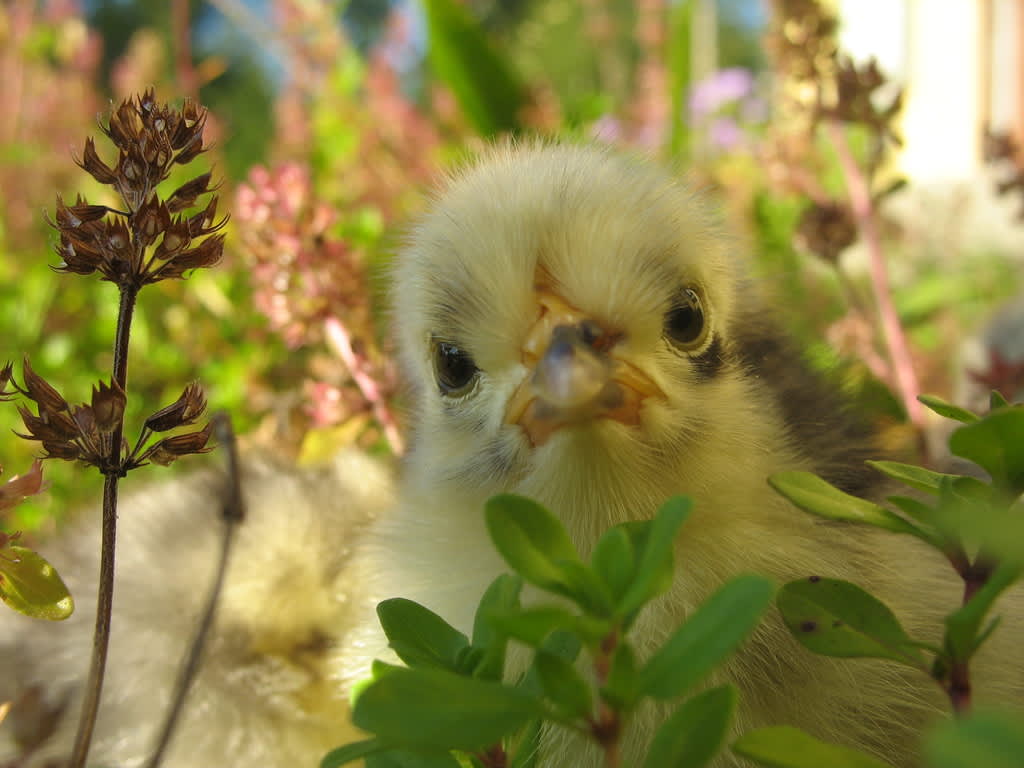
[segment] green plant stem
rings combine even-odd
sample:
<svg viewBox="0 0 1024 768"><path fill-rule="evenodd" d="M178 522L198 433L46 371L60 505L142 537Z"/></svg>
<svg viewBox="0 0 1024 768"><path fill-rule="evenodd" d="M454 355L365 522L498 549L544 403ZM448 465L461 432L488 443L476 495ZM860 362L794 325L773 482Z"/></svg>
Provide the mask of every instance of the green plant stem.
<svg viewBox="0 0 1024 768"><path fill-rule="evenodd" d="M119 421L112 432L108 465L102 469L105 476L103 497L101 554L96 619L93 642L93 650L87 684L69 768L84 768L87 759L100 702L109 643L114 585L118 482L123 474L122 459L123 421ZM131 323L139 287L134 285L121 285L119 312L113 352L113 380L126 392L129 339Z"/></svg>
<svg viewBox="0 0 1024 768"><path fill-rule="evenodd" d="M892 367L896 385L911 423L920 430L924 425L924 408L916 399L920 391L905 335L892 299L891 289L874 207L867 180L857 163L842 126L837 120L828 120L826 125L841 166L856 221L869 253L871 279L884 337Z"/></svg>

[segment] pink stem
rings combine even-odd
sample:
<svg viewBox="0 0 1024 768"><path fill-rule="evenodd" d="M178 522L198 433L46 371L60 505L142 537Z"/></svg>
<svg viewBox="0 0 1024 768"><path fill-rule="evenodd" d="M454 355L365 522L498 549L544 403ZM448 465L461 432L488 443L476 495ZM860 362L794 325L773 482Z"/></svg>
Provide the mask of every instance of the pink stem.
<svg viewBox="0 0 1024 768"><path fill-rule="evenodd" d="M325 321L325 328L328 341L348 368L361 393L371 405L375 417L381 425L393 452L399 456L404 450L404 444L393 416L387 406L385 398L372 374L370 373L365 359L356 354L352 346L351 336L341 321L336 316L328 316Z"/></svg>
<svg viewBox="0 0 1024 768"><path fill-rule="evenodd" d="M924 410L917 398L920 390L904 333L892 299L890 284L873 205L866 178L857 164L841 124L833 119L826 123L845 178L852 209L862 236L869 251L871 279L884 337L895 375L896 383L911 423L920 430L924 425Z"/></svg>

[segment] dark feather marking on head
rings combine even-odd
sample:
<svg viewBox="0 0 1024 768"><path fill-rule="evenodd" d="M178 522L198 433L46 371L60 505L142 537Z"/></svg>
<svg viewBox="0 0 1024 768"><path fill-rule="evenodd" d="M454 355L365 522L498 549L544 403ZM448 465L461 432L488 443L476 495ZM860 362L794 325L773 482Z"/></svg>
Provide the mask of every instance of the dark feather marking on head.
<svg viewBox="0 0 1024 768"><path fill-rule="evenodd" d="M710 381L722 370L726 362L725 352L720 338L717 334L704 351L699 354L692 356L691 361L698 379L703 382Z"/></svg>
<svg viewBox="0 0 1024 768"><path fill-rule="evenodd" d="M865 494L878 485L879 474L864 462L869 459L879 458L882 452L875 432L865 419L856 414L851 403L839 393L838 386L810 368L791 340L778 327L747 317L745 322L737 323L737 334L733 339L734 347L745 370L769 391L785 422L793 445L816 462L815 471L825 479L846 492L857 495Z"/></svg>

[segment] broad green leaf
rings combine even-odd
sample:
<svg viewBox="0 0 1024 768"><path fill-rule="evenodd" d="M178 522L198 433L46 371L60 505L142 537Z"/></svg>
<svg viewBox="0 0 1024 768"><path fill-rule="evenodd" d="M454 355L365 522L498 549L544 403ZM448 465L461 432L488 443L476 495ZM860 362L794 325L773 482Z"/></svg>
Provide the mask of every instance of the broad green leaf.
<svg viewBox="0 0 1024 768"><path fill-rule="evenodd" d="M746 574L733 579L705 600L678 630L650 658L637 675L637 694L663 699L679 696L699 682L715 667L733 653L759 622L771 599L774 588L769 580L753 574Z"/></svg>
<svg viewBox="0 0 1024 768"><path fill-rule="evenodd" d="M423 606L405 598L392 598L377 605L377 613L390 646L403 662L413 667L430 666L456 671L460 651L468 646L468 639L439 616Z"/></svg>
<svg viewBox="0 0 1024 768"><path fill-rule="evenodd" d="M938 397L930 395L919 395L917 399L928 408L941 416L967 424L978 421L979 417L975 413L950 403Z"/></svg>
<svg viewBox="0 0 1024 768"><path fill-rule="evenodd" d="M571 663L554 654L539 650L534 659L534 665L537 671L538 677L545 694L555 705L558 710L571 718L587 718L593 713L593 704L590 687Z"/></svg>
<svg viewBox="0 0 1024 768"><path fill-rule="evenodd" d="M1004 396L997 390L992 390L990 393L990 410L994 411L999 408L1008 407L1010 404Z"/></svg>
<svg viewBox="0 0 1024 768"><path fill-rule="evenodd" d="M873 757L849 748L821 741L798 729L790 726L774 726L757 729L746 733L731 746L734 752L758 763L773 768L851 768L892 768L892 766Z"/></svg>
<svg viewBox="0 0 1024 768"><path fill-rule="evenodd" d="M935 513L935 509L915 498L902 496L888 496L887 500L907 515L921 522L929 523L934 522Z"/></svg>
<svg viewBox="0 0 1024 768"><path fill-rule="evenodd" d="M1020 565L1004 564L999 566L980 589L973 596L970 601L946 618L946 633L947 645L955 660L967 660L976 651L979 644L978 632L985 618L995 601L1003 592L1020 578L1022 569Z"/></svg>
<svg viewBox="0 0 1024 768"><path fill-rule="evenodd" d="M503 672L507 642L507 635L497 632L487 617L494 612L518 610L520 604L519 597L522 586L522 580L512 574L503 574L495 579L484 593L475 613L472 640L473 647L482 651L482 656L472 671L473 676L485 679L500 680Z"/></svg>
<svg viewBox="0 0 1024 768"><path fill-rule="evenodd" d="M582 645L577 635L563 630L557 630L544 640L539 648L545 652L556 656L567 662L575 662L579 655ZM517 684L523 690L537 699L543 694L543 689L535 663L531 663L525 674Z"/></svg>
<svg viewBox="0 0 1024 768"><path fill-rule="evenodd" d="M988 472L997 487L1015 494L1024 493L1024 405L994 410L980 420L962 427L953 432L949 441L950 450L956 455L970 460Z"/></svg>
<svg viewBox="0 0 1024 768"><path fill-rule="evenodd" d="M535 720L528 723L522 730L519 736L512 745L510 768L535 768L540 757L540 738L542 729L540 720Z"/></svg>
<svg viewBox="0 0 1024 768"><path fill-rule="evenodd" d="M1024 565L1024 516L1019 501L1015 505L1008 502L1005 491L1001 492L975 478L964 477L944 483L933 517L936 527L946 538L965 541L970 547L983 549L991 559Z"/></svg>
<svg viewBox="0 0 1024 768"><path fill-rule="evenodd" d="M929 541L925 533L891 511L875 503L847 494L816 475L805 471L786 471L769 476L768 482L774 489L804 511L830 519L866 524L891 531L913 535Z"/></svg>
<svg viewBox="0 0 1024 768"><path fill-rule="evenodd" d="M387 744L408 749L452 749L475 750L492 745L533 719L545 716L546 712L541 702L524 689L505 686L499 683L460 676L440 669L394 669L365 688L355 703L352 718L354 724Z"/></svg>
<svg viewBox="0 0 1024 768"><path fill-rule="evenodd" d="M480 134L487 137L516 130L520 125L519 113L525 104L525 91L509 65L495 50L481 28L471 17L465 7L452 0L424 0L429 33L429 62L434 74L451 89L467 117Z"/></svg>
<svg viewBox="0 0 1024 768"><path fill-rule="evenodd" d="M727 685L710 689L694 696L681 705L662 725L655 734L645 761L643 768L704 768L722 748L736 703L737 695L733 686Z"/></svg>
<svg viewBox="0 0 1024 768"><path fill-rule="evenodd" d="M604 623L575 614L565 609L553 606L540 606L535 608L499 610L490 611L487 618L496 631L536 648L541 647L551 634L558 630L563 630L579 635L590 643L598 641L611 629Z"/></svg>
<svg viewBox="0 0 1024 768"><path fill-rule="evenodd" d="M679 529L688 517L692 506L692 500L683 496L676 496L666 501L657 512L647 531L642 548L637 550L637 566L633 582L617 606L616 613L625 620L624 625L628 627L631 618L650 600L667 589L671 582L672 557L675 540Z"/></svg>
<svg viewBox="0 0 1024 768"><path fill-rule="evenodd" d="M601 579L592 568L582 562L571 560L563 560L558 563L563 578L568 588L569 596L587 613L596 617L610 617L613 612L613 600L610 592Z"/></svg>
<svg viewBox="0 0 1024 768"><path fill-rule="evenodd" d="M336 768L388 748L377 739L371 738L342 746L331 751L321 760L320 768Z"/></svg>
<svg viewBox="0 0 1024 768"><path fill-rule="evenodd" d="M636 555L631 538L623 526L617 525L605 532L594 549L591 559L591 566L616 601L621 599L630 585L636 568Z"/></svg>
<svg viewBox="0 0 1024 768"><path fill-rule="evenodd" d="M975 711L961 718L942 722L925 739L924 752L929 768L1020 768L1024 759L1024 717L1008 711Z"/></svg>
<svg viewBox="0 0 1024 768"><path fill-rule="evenodd" d="M74 602L59 574L42 556L30 549L15 545L10 545L0 551L0 599L13 609L30 617L57 621L68 618L74 611Z"/></svg>
<svg viewBox="0 0 1024 768"><path fill-rule="evenodd" d="M366 757L365 768L461 768L460 762L447 751L419 753L400 750L390 749L383 752L374 753Z"/></svg>
<svg viewBox="0 0 1024 768"><path fill-rule="evenodd" d="M630 710L637 700L636 685L637 664L634 652L629 644L624 642L619 642L612 655L608 676L605 684L601 689L601 696L619 710Z"/></svg>
<svg viewBox="0 0 1024 768"><path fill-rule="evenodd" d="M884 474L911 487L928 492L938 493L943 478L954 478L958 476L936 472L914 465L890 461L873 461L869 460L866 463Z"/></svg>
<svg viewBox="0 0 1024 768"><path fill-rule="evenodd" d="M785 623L797 640L811 651L827 656L888 658L919 668L926 666L919 652L890 609L877 599L859 587L846 581L816 577L786 583L779 591L776 602Z"/></svg>
<svg viewBox="0 0 1024 768"><path fill-rule="evenodd" d="M573 598L579 597L573 590L569 578L561 566L563 562L581 562L568 534L556 517L539 504L527 498L510 494L503 494L490 498L485 505L486 523L494 545L510 567L527 581L547 590Z"/></svg>

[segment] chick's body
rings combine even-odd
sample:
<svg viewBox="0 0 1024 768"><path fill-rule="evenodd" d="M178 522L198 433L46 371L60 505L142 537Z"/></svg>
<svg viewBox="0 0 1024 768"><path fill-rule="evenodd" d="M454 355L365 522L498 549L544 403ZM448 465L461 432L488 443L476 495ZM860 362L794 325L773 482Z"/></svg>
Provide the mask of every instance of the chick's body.
<svg viewBox="0 0 1024 768"><path fill-rule="evenodd" d="M339 741L338 732L347 715L347 697L330 678L328 651L351 626L359 586L348 576L352 555L368 522L393 503L390 472L367 456L346 452L326 466L300 469L252 453L242 462L241 482L248 515L239 528L212 630L174 737L161 765L171 768L286 768L314 764ZM120 501L112 636L102 699L89 764L132 768L145 764L153 751L185 653L195 633L214 576L223 525L218 513L227 492L224 475L207 469L126 492ZM0 614L0 700L17 702L0 727L0 763L34 768L59 764L70 755L92 644L99 545L99 515L97 509L39 548L58 568L77 601L75 614L64 623L41 622L6 611Z"/></svg>
<svg viewBox="0 0 1024 768"><path fill-rule="evenodd" d="M853 580L884 598L915 635L935 638L943 616L960 598L956 576L932 553L904 538L824 523L799 512L767 487L766 476L783 469L811 469L854 494L869 492L876 481L862 461L878 454L869 433L846 415L840 400L806 370L765 312L729 242L685 184L650 166L597 148L566 146L501 147L453 179L415 230L396 264L394 297L401 361L416 390L416 423L398 510L377 525L359 568L373 598L415 598L468 632L476 602L491 579L506 569L489 542L481 513L487 497L510 491L537 499L558 515L585 557L608 526L651 516L669 495L688 494L696 503L677 546L678 574L669 592L643 613L631 635L642 655L649 653L708 595L732 575L752 570L785 581L815 574ZM741 688L736 731L773 723L802 726L821 738L861 746L902 766L912 765L917 730L943 703L920 674L878 661L841 662L813 656L798 646L774 614L720 675ZM357 678L384 642L370 617L337 658L343 678ZM551 732L544 766L597 766L599 759L568 737ZM625 764L638 764L663 711L640 712L625 738ZM1007 687L1021 683L1019 658L1009 681ZM739 764L727 755L718 765Z"/></svg>

